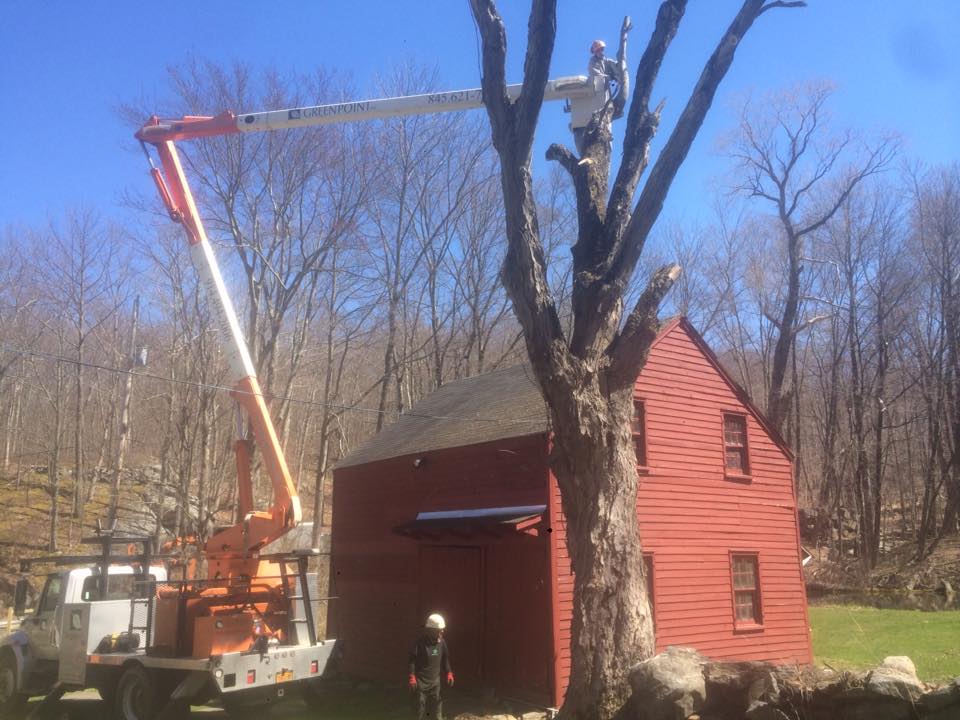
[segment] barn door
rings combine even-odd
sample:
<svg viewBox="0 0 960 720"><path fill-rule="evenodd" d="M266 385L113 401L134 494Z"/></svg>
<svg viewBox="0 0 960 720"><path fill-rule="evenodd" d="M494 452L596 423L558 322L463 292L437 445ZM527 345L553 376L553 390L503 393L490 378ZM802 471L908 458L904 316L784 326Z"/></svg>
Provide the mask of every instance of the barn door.
<svg viewBox="0 0 960 720"><path fill-rule="evenodd" d="M425 619L428 613L439 612L446 619L447 627L445 634L458 687L479 687L482 676L483 605L482 600L482 560L481 549L477 547L457 547L421 546L419 582L421 617Z"/></svg>

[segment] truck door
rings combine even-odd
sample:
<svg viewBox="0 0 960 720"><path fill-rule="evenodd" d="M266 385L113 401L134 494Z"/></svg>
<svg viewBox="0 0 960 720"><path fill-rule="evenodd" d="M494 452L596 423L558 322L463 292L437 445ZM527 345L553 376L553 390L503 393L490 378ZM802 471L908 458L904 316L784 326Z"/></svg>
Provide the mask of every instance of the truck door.
<svg viewBox="0 0 960 720"><path fill-rule="evenodd" d="M62 574L49 575L40 597L34 616L26 619L23 624L23 629L29 637L32 650L37 658L54 660L58 658L60 609L66 584L66 576Z"/></svg>

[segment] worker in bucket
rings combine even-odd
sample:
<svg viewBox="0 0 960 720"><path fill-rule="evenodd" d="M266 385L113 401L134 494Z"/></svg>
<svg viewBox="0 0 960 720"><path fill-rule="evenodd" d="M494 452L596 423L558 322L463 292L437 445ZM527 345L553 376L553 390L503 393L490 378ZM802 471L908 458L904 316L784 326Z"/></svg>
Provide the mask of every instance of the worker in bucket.
<svg viewBox="0 0 960 720"><path fill-rule="evenodd" d="M618 61L605 57L606 44L604 40L597 39L591 44L590 51L591 56L588 62L588 77L600 76L604 79L608 96L613 102L614 113L611 119L616 120L623 116L626 99L624 91L624 69Z"/></svg>
<svg viewBox="0 0 960 720"><path fill-rule="evenodd" d="M453 686L454 679L447 647L443 634L445 627L445 620L439 613L432 613L427 618L423 632L410 652L408 685L410 689L417 691L419 703L419 720L442 720L441 678L445 679L448 686Z"/></svg>
<svg viewBox="0 0 960 720"><path fill-rule="evenodd" d="M587 73L590 78L599 77L603 79L608 102L612 102L613 110L612 119L616 120L623 116L626 97L623 91L626 85L624 68L616 61L605 57L606 43L602 40L598 39L593 41L590 47L590 58L588 62ZM579 154L584 155L584 136L586 128L574 128L574 135L575 145Z"/></svg>

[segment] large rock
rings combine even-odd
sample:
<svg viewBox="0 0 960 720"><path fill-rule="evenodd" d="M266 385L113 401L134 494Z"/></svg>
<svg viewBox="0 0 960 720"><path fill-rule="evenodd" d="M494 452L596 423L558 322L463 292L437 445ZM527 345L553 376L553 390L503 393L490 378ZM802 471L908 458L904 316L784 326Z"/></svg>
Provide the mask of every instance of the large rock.
<svg viewBox="0 0 960 720"><path fill-rule="evenodd" d="M946 720L950 718L960 718L960 678L956 678L949 684L931 691L923 695L918 704L927 713L922 717L938 720Z"/></svg>
<svg viewBox="0 0 960 720"><path fill-rule="evenodd" d="M630 717L640 720L682 720L694 714L703 720L894 720L960 720L960 678L945 686L928 689L918 678L912 660L902 656L887 657L876 669L865 672L853 671L835 672L812 667L778 666L752 661L731 662L709 661L690 649L672 648L639 666L631 673L631 684L634 691Z"/></svg>
<svg viewBox="0 0 960 720"><path fill-rule="evenodd" d="M866 687L870 692L885 697L903 700L912 704L916 703L924 693L925 687L917 676L913 662L907 656L892 656L884 659L880 666L868 673L866 680Z"/></svg>
<svg viewBox="0 0 960 720"><path fill-rule="evenodd" d="M777 704L780 696L780 683L777 676L779 669L767 663L752 661L738 662L708 662L704 669L707 699L705 707L706 713L712 717L735 720L747 717L752 709L758 720L777 718L777 714L766 711L765 706L773 706Z"/></svg>
<svg viewBox="0 0 960 720"><path fill-rule="evenodd" d="M705 658L690 648L668 647L664 652L640 664L630 672L630 683L633 690L632 702L635 716L639 720L684 720L702 709L706 694L703 670Z"/></svg>

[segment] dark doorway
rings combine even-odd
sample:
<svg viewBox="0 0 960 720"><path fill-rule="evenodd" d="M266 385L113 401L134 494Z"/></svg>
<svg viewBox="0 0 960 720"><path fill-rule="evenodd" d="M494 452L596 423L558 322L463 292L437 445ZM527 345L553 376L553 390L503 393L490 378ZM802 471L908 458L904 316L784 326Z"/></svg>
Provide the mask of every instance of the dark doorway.
<svg viewBox="0 0 960 720"><path fill-rule="evenodd" d="M425 619L428 613L438 612L444 616L447 624L446 637L458 686L479 687L483 676L482 657L483 620L482 553L480 547L421 546L419 583L420 593L420 615Z"/></svg>
<svg viewBox="0 0 960 720"><path fill-rule="evenodd" d="M551 602L547 553L543 541L520 535L512 541L489 547L486 559L486 635L485 684L493 688L499 696L522 699L539 704L551 704L552 649Z"/></svg>

